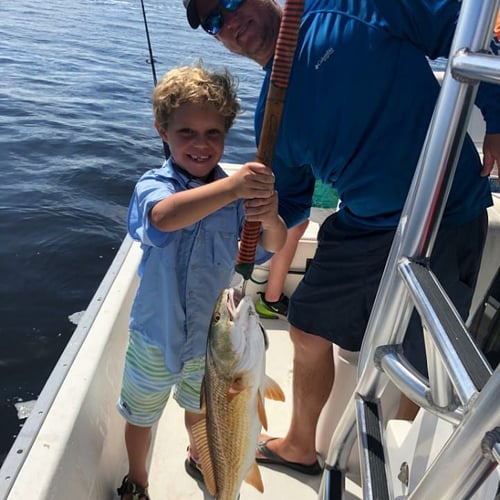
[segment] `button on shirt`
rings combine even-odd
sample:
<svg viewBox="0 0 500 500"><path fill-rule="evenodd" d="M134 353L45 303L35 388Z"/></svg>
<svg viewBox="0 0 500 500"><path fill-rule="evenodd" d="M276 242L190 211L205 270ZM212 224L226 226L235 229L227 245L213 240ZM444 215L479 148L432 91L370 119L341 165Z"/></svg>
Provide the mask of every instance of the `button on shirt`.
<svg viewBox="0 0 500 500"><path fill-rule="evenodd" d="M144 336L147 341L160 347L164 353L166 369L172 373L179 373L185 361L205 356L207 338L212 312L219 293L230 285L238 249L238 242L244 221L243 201L239 200L224 207L193 224L177 231L167 232L156 229L149 220L149 213L155 204L173 194L203 185L202 181L188 177L169 159L161 168L146 172L138 181L129 206L128 217L128 231L132 238L141 242L143 254L138 271L140 282L132 308L129 327ZM273 255L258 246L255 261L260 264ZM214 174L214 181L228 175L217 165Z"/></svg>

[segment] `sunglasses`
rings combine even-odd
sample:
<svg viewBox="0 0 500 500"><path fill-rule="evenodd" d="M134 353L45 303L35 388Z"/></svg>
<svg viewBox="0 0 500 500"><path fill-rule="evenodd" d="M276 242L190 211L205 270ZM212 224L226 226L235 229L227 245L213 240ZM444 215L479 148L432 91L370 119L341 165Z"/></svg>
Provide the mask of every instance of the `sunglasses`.
<svg viewBox="0 0 500 500"><path fill-rule="evenodd" d="M220 1L217 7L209 13L201 23L202 28L211 35L217 35L223 27L224 22L224 18L222 13L222 9L234 12L238 10L244 2L246 0L220 0Z"/></svg>

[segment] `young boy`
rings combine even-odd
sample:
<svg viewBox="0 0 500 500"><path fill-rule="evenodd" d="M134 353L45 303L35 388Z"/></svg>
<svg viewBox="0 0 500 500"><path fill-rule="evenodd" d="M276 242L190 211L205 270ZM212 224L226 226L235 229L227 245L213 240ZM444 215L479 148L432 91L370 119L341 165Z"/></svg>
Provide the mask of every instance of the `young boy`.
<svg viewBox="0 0 500 500"><path fill-rule="evenodd" d="M263 262L282 247L286 237L286 227L277 212L278 201L271 169L259 163L248 163L230 177L217 165L222 157L225 137L239 110L234 81L227 71L222 73L211 72L200 65L173 69L166 74L154 89L153 98L155 125L161 138L169 145L171 156L161 168L146 172L137 183L128 211L128 230L131 236L142 243L143 255L139 268L140 282L132 309L129 326L129 343L126 357L121 394L117 407L126 420L125 435L130 470L117 491L123 500L147 500L148 473L146 463L151 441L151 426L159 420L171 392L179 405L185 409L185 423L189 437L189 463L196 463L197 453L191 431L192 425L204 417L200 412L200 388L205 366L204 356L212 311L220 291L230 285L238 249L238 242L244 219L261 222L262 231L255 261Z"/></svg>

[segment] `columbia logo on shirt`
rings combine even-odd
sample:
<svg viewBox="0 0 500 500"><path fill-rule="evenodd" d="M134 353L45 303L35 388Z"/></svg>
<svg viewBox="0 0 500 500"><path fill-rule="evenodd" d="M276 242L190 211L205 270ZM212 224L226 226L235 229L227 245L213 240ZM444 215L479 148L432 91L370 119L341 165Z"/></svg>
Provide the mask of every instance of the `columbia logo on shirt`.
<svg viewBox="0 0 500 500"><path fill-rule="evenodd" d="M315 65L315 69L317 70L333 55L334 51L334 49L330 47L330 48L327 49L325 53L318 61Z"/></svg>

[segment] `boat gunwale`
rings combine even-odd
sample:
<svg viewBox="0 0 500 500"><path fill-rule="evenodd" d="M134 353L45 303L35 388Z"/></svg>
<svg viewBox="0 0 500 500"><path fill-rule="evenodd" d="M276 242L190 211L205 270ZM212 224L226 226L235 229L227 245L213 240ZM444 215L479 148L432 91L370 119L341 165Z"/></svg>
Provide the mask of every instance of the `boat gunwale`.
<svg viewBox="0 0 500 500"><path fill-rule="evenodd" d="M100 311L105 299L109 292L133 244L132 238L126 234L111 264L100 283L96 291L67 344L44 385L30 414L9 451L0 469L0 499L6 498L26 460L32 447L36 440L44 422L66 378Z"/></svg>

